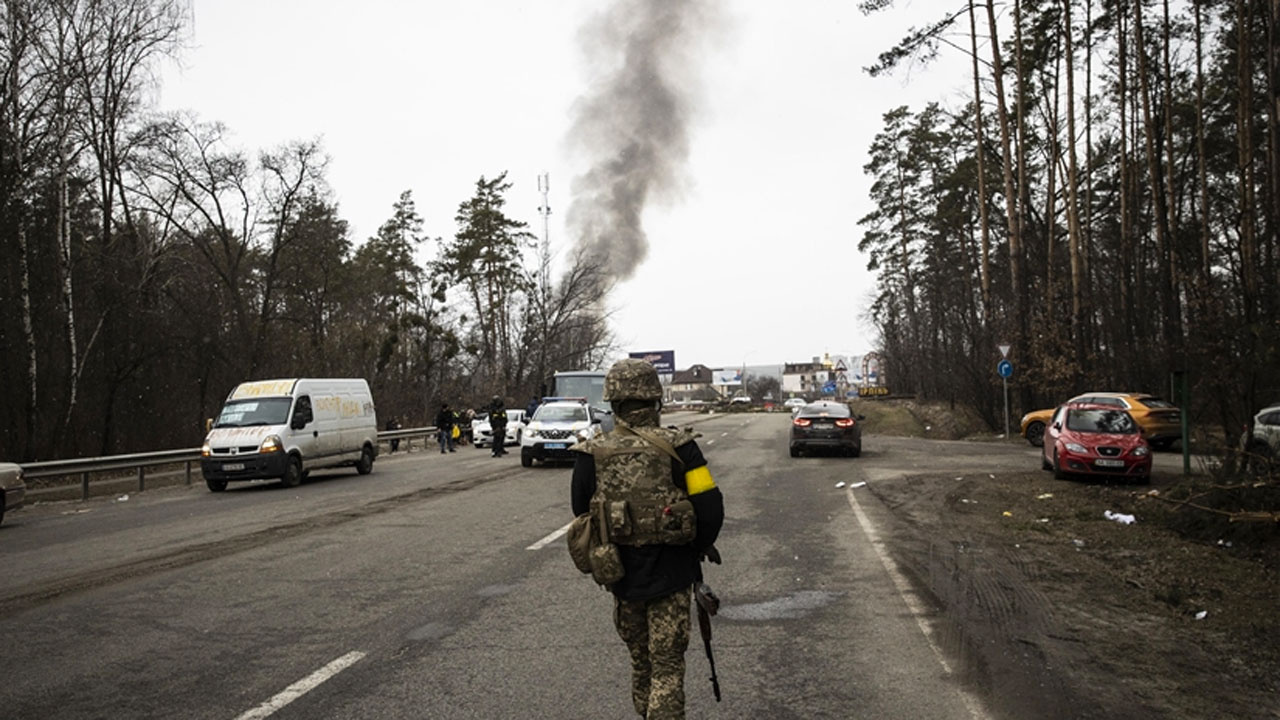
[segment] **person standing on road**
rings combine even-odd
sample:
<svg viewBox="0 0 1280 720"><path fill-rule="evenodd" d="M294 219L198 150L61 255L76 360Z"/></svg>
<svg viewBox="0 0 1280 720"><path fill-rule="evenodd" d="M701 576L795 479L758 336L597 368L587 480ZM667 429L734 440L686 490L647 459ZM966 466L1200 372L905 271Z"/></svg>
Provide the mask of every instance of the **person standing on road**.
<svg viewBox="0 0 1280 720"><path fill-rule="evenodd" d="M490 408L489 417L493 441L492 456L497 457L507 454L505 447L506 428L508 420L503 399L499 396L494 396Z"/></svg>
<svg viewBox="0 0 1280 720"><path fill-rule="evenodd" d="M437 435L441 453L451 452L455 452L454 441L452 433L455 422L455 415L447 403L442 403L435 419L434 423L437 428Z"/></svg>
<svg viewBox="0 0 1280 720"><path fill-rule="evenodd" d="M605 377L604 396L614 410L615 426L611 432L577 445L570 500L575 516L590 511L605 521L610 542L617 544L624 575L609 587L614 597L614 626L630 652L633 706L638 714L648 720L684 719L685 658L691 623L691 589L702 578L700 560L716 540L724 519L723 498L712 477L692 431L660 427L662 387L653 365L641 359L626 359L614 364Z"/></svg>
<svg viewBox="0 0 1280 720"><path fill-rule="evenodd" d="M386 422L386 430L391 431L401 429L401 425L397 416L393 416ZM400 440L399 438L393 438L389 440L390 452L393 453L397 451L399 446Z"/></svg>

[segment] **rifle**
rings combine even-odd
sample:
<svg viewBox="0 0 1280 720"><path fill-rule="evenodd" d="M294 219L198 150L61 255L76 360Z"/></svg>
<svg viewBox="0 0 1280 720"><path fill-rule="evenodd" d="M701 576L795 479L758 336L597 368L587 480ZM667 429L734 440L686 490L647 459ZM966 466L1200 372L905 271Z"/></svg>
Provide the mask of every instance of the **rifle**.
<svg viewBox="0 0 1280 720"><path fill-rule="evenodd" d="M704 643L705 652L709 662L711 674L710 680L712 684L715 698L717 702L721 702L721 692L718 681L711 645L712 632L709 618L717 613L720 601L708 585L704 582L699 582L695 587L694 593L697 609L699 629Z"/></svg>

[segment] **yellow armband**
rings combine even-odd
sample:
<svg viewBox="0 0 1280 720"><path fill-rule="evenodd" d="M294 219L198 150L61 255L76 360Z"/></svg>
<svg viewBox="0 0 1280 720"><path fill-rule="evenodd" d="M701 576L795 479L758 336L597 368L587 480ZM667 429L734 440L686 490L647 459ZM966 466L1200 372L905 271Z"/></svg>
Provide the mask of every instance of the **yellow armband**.
<svg viewBox="0 0 1280 720"><path fill-rule="evenodd" d="M714 480L711 475L707 466L703 465L685 473L686 491L689 496L693 496L710 490L716 487Z"/></svg>

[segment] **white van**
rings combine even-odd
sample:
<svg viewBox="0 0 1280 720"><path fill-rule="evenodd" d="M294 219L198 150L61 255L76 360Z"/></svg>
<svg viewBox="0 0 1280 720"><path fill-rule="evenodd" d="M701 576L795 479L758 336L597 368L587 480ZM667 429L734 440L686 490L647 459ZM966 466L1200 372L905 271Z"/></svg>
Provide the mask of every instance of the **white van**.
<svg viewBox="0 0 1280 720"><path fill-rule="evenodd" d="M362 475L370 473L378 451L375 408L367 382L363 379L314 379L299 378L254 381L240 384L229 395L217 419L213 421L202 448L202 472L210 491L224 491L229 481L278 478L285 487L297 486L308 472L320 468L351 465Z"/></svg>

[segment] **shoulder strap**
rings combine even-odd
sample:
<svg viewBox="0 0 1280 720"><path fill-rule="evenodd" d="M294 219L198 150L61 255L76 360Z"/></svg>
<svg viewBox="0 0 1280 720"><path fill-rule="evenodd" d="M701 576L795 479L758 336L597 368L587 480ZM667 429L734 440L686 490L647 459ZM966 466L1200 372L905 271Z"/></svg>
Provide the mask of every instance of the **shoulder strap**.
<svg viewBox="0 0 1280 720"><path fill-rule="evenodd" d="M615 423L617 429L636 435L640 437L664 452L674 459L682 466L684 463L670 442L659 433L652 433L646 428L639 428L629 426L620 422Z"/></svg>

